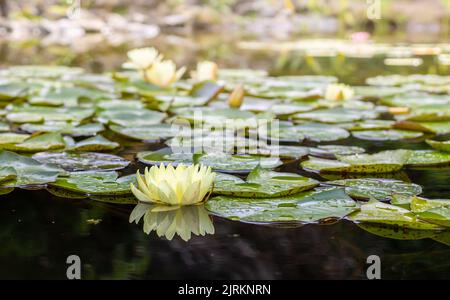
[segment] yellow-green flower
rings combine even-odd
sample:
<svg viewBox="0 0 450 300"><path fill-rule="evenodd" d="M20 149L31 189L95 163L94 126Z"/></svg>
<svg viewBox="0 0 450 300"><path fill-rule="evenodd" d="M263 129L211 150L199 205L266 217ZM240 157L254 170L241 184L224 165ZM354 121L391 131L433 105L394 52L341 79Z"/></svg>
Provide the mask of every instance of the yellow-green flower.
<svg viewBox="0 0 450 300"><path fill-rule="evenodd" d="M177 70L174 62L170 60L164 60L162 61L156 61L148 68L144 70L144 79L149 82L155 85L165 88L170 86L174 83L181 78L185 71L185 66Z"/></svg>
<svg viewBox="0 0 450 300"><path fill-rule="evenodd" d="M350 86L343 84L329 84L327 87L325 95L325 99L333 101L343 101L348 100L354 97L354 91Z"/></svg>
<svg viewBox="0 0 450 300"><path fill-rule="evenodd" d="M218 76L218 67L216 63L209 61L202 61L197 64L197 66L196 71L192 72L191 73L191 77L198 82L210 80L217 80Z"/></svg>
<svg viewBox="0 0 450 300"><path fill-rule="evenodd" d="M163 56L154 48L139 48L131 50L127 53L129 60L126 65L139 70L144 70L151 67L155 62L161 61Z"/></svg>
<svg viewBox="0 0 450 300"><path fill-rule="evenodd" d="M245 92L244 88L242 84L240 84L236 86L229 96L228 101L228 103L229 107L234 108L240 108L244 100Z"/></svg>
<svg viewBox="0 0 450 300"><path fill-rule="evenodd" d="M206 196L211 190L215 177L215 173L208 167L197 165L193 165L189 166L179 165L175 168L170 164L166 167L162 163L159 167L155 166L145 169L144 176L137 172L137 188L131 183L131 190L138 200L143 202L177 206L198 204L204 201Z"/></svg>

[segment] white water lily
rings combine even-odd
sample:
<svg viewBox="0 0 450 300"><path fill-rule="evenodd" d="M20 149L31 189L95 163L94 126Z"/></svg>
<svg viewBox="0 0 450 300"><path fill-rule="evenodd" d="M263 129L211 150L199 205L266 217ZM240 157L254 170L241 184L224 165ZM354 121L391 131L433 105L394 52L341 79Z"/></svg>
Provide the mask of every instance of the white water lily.
<svg viewBox="0 0 450 300"><path fill-rule="evenodd" d="M343 101L348 100L354 97L354 91L350 86L343 84L329 84L326 90L325 97L327 100L336 101Z"/></svg>
<svg viewBox="0 0 450 300"><path fill-rule="evenodd" d="M179 68L181 69L176 70L176 66L174 62L170 60L165 60L161 61L156 61L152 64L150 68L144 70L144 79L149 82L155 85L165 88L170 86L174 83L181 78L185 71L185 67Z"/></svg>
<svg viewBox="0 0 450 300"><path fill-rule="evenodd" d="M152 47L150 48L141 48L130 50L127 54L129 60L126 64L136 69L140 70L144 70L151 67L155 62L161 61L163 56L154 48Z"/></svg>
<svg viewBox="0 0 450 300"><path fill-rule="evenodd" d="M209 61L202 61L197 64L197 66L196 71L191 72L191 76L194 80L199 82L203 81L212 80L217 80L218 76L218 67L216 63Z"/></svg>
<svg viewBox="0 0 450 300"><path fill-rule="evenodd" d="M142 175L137 172L137 188L131 183L131 190L138 200L143 202L177 206L198 204L204 201L207 194L211 192L213 183L215 178L215 174L210 167L197 165L185 166L181 164L175 168L170 164L166 167L162 164L159 166L154 166L149 169L145 168L145 174Z"/></svg>

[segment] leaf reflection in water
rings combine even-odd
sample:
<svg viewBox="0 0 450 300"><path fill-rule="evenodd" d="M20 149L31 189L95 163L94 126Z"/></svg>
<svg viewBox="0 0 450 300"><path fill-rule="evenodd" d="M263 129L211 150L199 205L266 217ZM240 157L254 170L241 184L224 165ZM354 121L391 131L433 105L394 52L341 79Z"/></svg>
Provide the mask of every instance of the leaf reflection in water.
<svg viewBox="0 0 450 300"><path fill-rule="evenodd" d="M168 240L172 240L176 233L178 235L185 241L191 240L191 234L204 236L207 234L214 234L214 227L207 211L203 205L177 206L165 206L140 203L139 202L133 210L130 215L129 221L138 224L143 217L143 231L148 234L154 230L159 237L165 236Z"/></svg>

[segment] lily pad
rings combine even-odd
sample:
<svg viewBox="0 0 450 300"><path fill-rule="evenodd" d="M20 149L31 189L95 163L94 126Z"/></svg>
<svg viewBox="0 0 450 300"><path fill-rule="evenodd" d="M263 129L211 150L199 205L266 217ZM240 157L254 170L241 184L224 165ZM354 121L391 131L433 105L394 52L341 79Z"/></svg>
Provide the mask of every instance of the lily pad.
<svg viewBox="0 0 450 300"><path fill-rule="evenodd" d="M6 132L10 130L10 126L7 123L3 122L0 121L0 132Z"/></svg>
<svg viewBox="0 0 450 300"><path fill-rule="evenodd" d="M439 151L450 152L450 141L442 141L426 140L426 143L432 147L433 148Z"/></svg>
<svg viewBox="0 0 450 300"><path fill-rule="evenodd" d="M264 157L253 155L233 155L222 153L216 153L212 152L199 156L198 163L208 166L212 167L214 170L222 172L239 173L245 174L250 172L258 166L271 169L283 165L279 158L271 157Z"/></svg>
<svg viewBox="0 0 450 300"><path fill-rule="evenodd" d="M380 202L375 200L372 200L367 203L361 205L360 210L348 216L348 219L355 222L384 224L393 225L403 228L422 230L442 230L442 227L422 221L417 218L415 214L408 210L400 207Z"/></svg>
<svg viewBox="0 0 450 300"><path fill-rule="evenodd" d="M113 110L106 110L101 112L97 114L97 119L102 123L107 123L114 124L126 127L132 127L145 126L157 124L161 123L162 120L166 118L167 114L147 109L133 109L123 110L115 109Z"/></svg>
<svg viewBox="0 0 450 300"><path fill-rule="evenodd" d="M446 165L450 164L450 153L446 152L442 152L433 150L410 150L410 155L406 163L406 166L411 167L430 167L435 166Z"/></svg>
<svg viewBox="0 0 450 300"><path fill-rule="evenodd" d="M387 130L364 130L351 132L353 136L359 139L365 140L380 141L391 141L409 139L414 139L423 136L422 132L415 131L411 131L395 129L391 129Z"/></svg>
<svg viewBox="0 0 450 300"><path fill-rule="evenodd" d="M109 127L113 132L118 134L124 137L136 140L149 141L157 141L162 140L176 136L179 132L176 127L175 127L170 124L156 124L154 125L150 125L138 127L135 126L131 127L127 127L115 125L110 125Z"/></svg>
<svg viewBox="0 0 450 300"><path fill-rule="evenodd" d="M316 147L318 148L310 148L310 153L314 156L334 158L338 155L349 155L360 154L365 152L365 149L360 147L354 146L332 145L320 145Z"/></svg>
<svg viewBox="0 0 450 300"><path fill-rule="evenodd" d="M70 149L72 151L95 151L99 152L106 151L110 151L116 149L120 147L120 144L109 140L100 135L98 135L81 141L76 143L75 146Z"/></svg>
<svg viewBox="0 0 450 300"><path fill-rule="evenodd" d="M417 213L417 216L421 219L428 222L442 226L449 227L450 227L450 205L446 205L448 206L444 206L433 208L429 210L423 212Z"/></svg>
<svg viewBox="0 0 450 300"><path fill-rule="evenodd" d="M26 134L13 133L9 132L7 133L0 133L0 148L3 148L3 145L5 145L21 143L30 137L30 135Z"/></svg>
<svg viewBox="0 0 450 300"><path fill-rule="evenodd" d="M34 159L16 154L17 153L1 150L0 151L0 165L4 168L13 168L16 173L16 178L3 184L8 187L15 187L33 185L40 185L55 181L58 175L64 171L55 166L42 163Z"/></svg>
<svg viewBox="0 0 450 300"><path fill-rule="evenodd" d="M66 145L64 140L60 133L46 133L45 134L34 136L28 138L22 142L14 144L9 144L1 145L0 147L4 149L9 150L21 152L35 152L53 150L63 149Z"/></svg>
<svg viewBox="0 0 450 300"><path fill-rule="evenodd" d="M180 164L180 163L189 165L193 163L193 154L189 152L190 153L172 153L171 148L165 148L155 151L149 151L141 152L137 153L136 158L141 162L145 164L153 165L157 165L162 164L166 165L170 163L174 165Z"/></svg>
<svg viewBox="0 0 450 300"><path fill-rule="evenodd" d="M418 185L413 183L409 183L397 180L372 178L367 178L365 179L351 179L331 181L326 182L326 184L331 185L345 187L346 193L355 198L386 200L391 199L392 195L397 194L407 196L414 196L419 194L422 192L422 188Z"/></svg>
<svg viewBox="0 0 450 300"><path fill-rule="evenodd" d="M248 176L246 182L238 179L240 178L223 178L220 180L216 180L214 186L214 194L221 195L225 195L239 197L264 198L278 197L290 195L311 189L318 185L318 181L310 178L304 177L294 173L282 173L270 171L259 168L255 168Z"/></svg>
<svg viewBox="0 0 450 300"><path fill-rule="evenodd" d="M338 160L333 160L310 157L310 159L301 163L302 167L309 170L322 172L353 173L387 173L399 171L407 161L410 154L408 150L389 150L373 154L340 155L337 156Z"/></svg>
<svg viewBox="0 0 450 300"><path fill-rule="evenodd" d="M12 167L2 167L4 166L0 167L0 182L2 182L12 180L16 178L17 177L17 173L15 169Z"/></svg>
<svg viewBox="0 0 450 300"><path fill-rule="evenodd" d="M72 171L102 170L104 171L117 170L122 169L128 166L130 162L120 157L115 155L91 152L76 153L60 152L41 152L33 155L33 158L40 162L53 164L58 166L67 171Z"/></svg>
<svg viewBox="0 0 450 300"><path fill-rule="evenodd" d="M113 172L77 172L71 173L69 177L59 178L54 182L50 184L50 186L65 189L71 191L88 195L106 195L110 196L115 195L131 194L130 183L136 184L135 174L119 178L117 172L111 171Z"/></svg>
<svg viewBox="0 0 450 300"><path fill-rule="evenodd" d="M46 107L42 106L18 105L10 107L7 117L8 120L15 123L37 123L45 121L67 121L80 122L94 115L94 110L90 108L75 107L61 108Z"/></svg>
<svg viewBox="0 0 450 300"><path fill-rule="evenodd" d="M366 119L374 119L378 117L378 113L373 110L363 110L340 108L332 108L330 109L321 109L309 112L303 113L299 113L293 116L293 120L303 120L314 121L324 123L343 123L356 121Z"/></svg>
<svg viewBox="0 0 450 300"><path fill-rule="evenodd" d="M57 132L77 137L80 136L93 136L100 132L104 130L104 126L100 123L91 123L79 125L74 124L66 122L56 121L50 121L40 124L32 124L28 123L20 126L21 130L32 133L37 132Z"/></svg>
<svg viewBox="0 0 450 300"><path fill-rule="evenodd" d="M305 192L290 196L277 198L242 198L222 196L218 196L211 199L206 203L206 208L214 214L225 218L247 222L263 223L284 222L293 222L312 223L320 221L328 221L331 219L338 219L342 218L358 209L358 204L353 200L347 196L343 189L335 188L331 189L322 189Z"/></svg>

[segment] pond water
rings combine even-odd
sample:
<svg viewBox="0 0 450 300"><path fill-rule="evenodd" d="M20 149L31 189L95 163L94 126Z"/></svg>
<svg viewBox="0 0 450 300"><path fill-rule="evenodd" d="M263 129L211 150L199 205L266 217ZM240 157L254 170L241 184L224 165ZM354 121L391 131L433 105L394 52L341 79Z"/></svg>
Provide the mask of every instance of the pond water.
<svg viewBox="0 0 450 300"><path fill-rule="evenodd" d="M147 235L142 229L142 222L138 225L128 223L129 215L133 209L133 205L116 205L88 200L65 199L52 195L45 190L31 191L17 189L11 193L0 197L0 235L2 243L0 250L0 279L66 279L66 258L74 253L82 259L82 279L352 279L366 279L366 258L370 255L379 255L382 265L382 279L450 279L450 247L431 239L409 240L389 239L372 234L345 220L333 224L290 227L249 224L213 217L215 233L204 236L194 236L187 243L176 236L172 241L159 237L153 232ZM364 84L365 79L376 75L428 73L448 75L450 67L438 65L435 56L420 56L424 62L419 66L384 66L385 55L377 55L371 58L329 57L306 57L298 53L283 54L259 50L255 51L244 50L233 43L208 42L198 45L190 41L187 51L179 51L174 43L150 42L168 56L183 64L192 65L202 58L216 60L220 66L267 69L274 75L315 74L337 76L341 82L356 85ZM77 54L63 46L44 47L35 43L20 45L4 42L0 44L1 65L56 63L81 66L94 73L116 69L121 65L129 46L106 47ZM405 171L409 179L423 187L423 196L433 198L450 198L450 168ZM349 138L329 144L349 144L361 146L370 152L396 148L413 149L426 149L426 143L370 142ZM162 146L137 142L129 144L118 154L133 161L136 152L158 149ZM300 172L298 164L285 166L282 170ZM133 162L123 173L132 174L138 164ZM92 220L99 220L100 224L93 224Z"/></svg>

